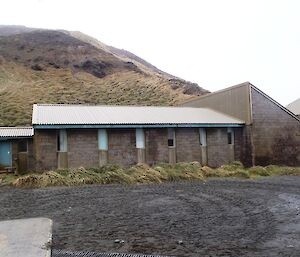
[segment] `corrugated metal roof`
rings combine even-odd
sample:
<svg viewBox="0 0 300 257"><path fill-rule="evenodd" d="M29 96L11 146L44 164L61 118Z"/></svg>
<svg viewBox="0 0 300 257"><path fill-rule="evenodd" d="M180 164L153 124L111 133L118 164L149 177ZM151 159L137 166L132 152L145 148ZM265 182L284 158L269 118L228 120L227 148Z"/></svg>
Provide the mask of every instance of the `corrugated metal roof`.
<svg viewBox="0 0 300 257"><path fill-rule="evenodd" d="M300 115L300 98L296 100L288 105L287 106L286 108L290 110L292 112L297 115Z"/></svg>
<svg viewBox="0 0 300 257"><path fill-rule="evenodd" d="M101 106L79 105L58 105L34 105L32 121L33 125L55 125L59 124L63 125L70 124L82 125L95 124L243 124L243 121L210 109L204 108L180 107L173 107L133 106Z"/></svg>
<svg viewBox="0 0 300 257"><path fill-rule="evenodd" d="M21 137L32 137L34 133L34 129L31 127L0 127L0 137L10 138Z"/></svg>

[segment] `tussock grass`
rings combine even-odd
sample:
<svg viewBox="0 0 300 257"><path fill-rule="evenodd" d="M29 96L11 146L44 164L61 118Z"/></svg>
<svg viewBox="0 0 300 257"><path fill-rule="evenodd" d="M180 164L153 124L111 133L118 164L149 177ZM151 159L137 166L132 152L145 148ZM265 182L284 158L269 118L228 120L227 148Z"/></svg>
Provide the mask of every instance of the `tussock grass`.
<svg viewBox="0 0 300 257"><path fill-rule="evenodd" d="M25 66L9 62L4 62L0 67L0 126L12 126L31 125L32 103L39 103L92 104L123 105L153 105L164 106L173 105L193 97L183 93L183 87L174 90L171 86L172 83L168 80L155 75L147 75L133 71L123 71L108 75L103 78L99 79L90 74L83 72L74 72L69 69L59 69L49 68L45 71L36 72Z"/></svg>
<svg viewBox="0 0 300 257"><path fill-rule="evenodd" d="M224 165L215 169L205 166L203 168L199 162L192 162L190 163L178 163L174 165L166 164L162 163L152 167L145 164L140 164L127 168L116 165L109 165L99 168L91 168L63 169L41 173L31 173L24 175L18 176L10 174L4 174L0 175L0 185L12 185L16 187L31 188L36 188L54 186L74 186L88 184L138 184L161 183L169 181L179 181L202 180L213 177L224 178L241 178L245 179L269 176L282 175L300 175L300 167L283 167L272 165L264 167L260 166L256 166L249 168L244 168L240 162L233 162L232 164Z"/></svg>

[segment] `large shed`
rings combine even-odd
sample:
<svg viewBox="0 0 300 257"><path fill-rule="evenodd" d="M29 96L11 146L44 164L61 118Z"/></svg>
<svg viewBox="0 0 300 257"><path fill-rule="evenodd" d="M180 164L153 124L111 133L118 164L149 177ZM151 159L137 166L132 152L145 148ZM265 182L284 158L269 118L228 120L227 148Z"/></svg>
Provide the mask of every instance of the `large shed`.
<svg viewBox="0 0 300 257"><path fill-rule="evenodd" d="M56 168L77 167L81 166L92 167L113 163L127 166L139 163L153 164L158 163L168 163L198 161L204 165L217 166L239 159L240 136L244 121L211 109L205 108L175 107L131 106L102 106L80 105L58 105L34 105L32 123L35 130L34 144L36 152L35 158L38 170L46 170Z"/></svg>

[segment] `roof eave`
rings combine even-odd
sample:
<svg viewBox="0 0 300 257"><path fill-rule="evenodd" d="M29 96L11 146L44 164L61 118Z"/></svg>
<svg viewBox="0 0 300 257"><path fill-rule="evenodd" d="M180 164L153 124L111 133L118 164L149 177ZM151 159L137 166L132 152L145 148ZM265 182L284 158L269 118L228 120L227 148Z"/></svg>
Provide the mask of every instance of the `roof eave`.
<svg viewBox="0 0 300 257"><path fill-rule="evenodd" d="M187 124L35 124L33 125L35 129L73 129L84 128L82 129L91 128L97 129L106 128L186 128L193 127L191 128L204 127L241 127L245 125L244 123L197 123L189 124L185 123Z"/></svg>

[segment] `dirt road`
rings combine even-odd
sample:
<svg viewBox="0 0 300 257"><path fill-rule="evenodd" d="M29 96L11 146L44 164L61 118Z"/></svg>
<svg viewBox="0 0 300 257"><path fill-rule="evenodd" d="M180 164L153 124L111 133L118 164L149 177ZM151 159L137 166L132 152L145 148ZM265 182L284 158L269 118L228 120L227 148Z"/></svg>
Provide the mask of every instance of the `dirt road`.
<svg viewBox="0 0 300 257"><path fill-rule="evenodd" d="M127 186L114 185L104 186L89 186L70 188L65 187L27 190L10 188L0 188L0 220L30 217L48 217L54 220L54 236L53 247L57 249L80 250L89 250L101 252L114 252L156 254L178 256L252 256L299 256L300 250L300 177L277 177L255 180L230 180L218 179L201 182Z"/></svg>

